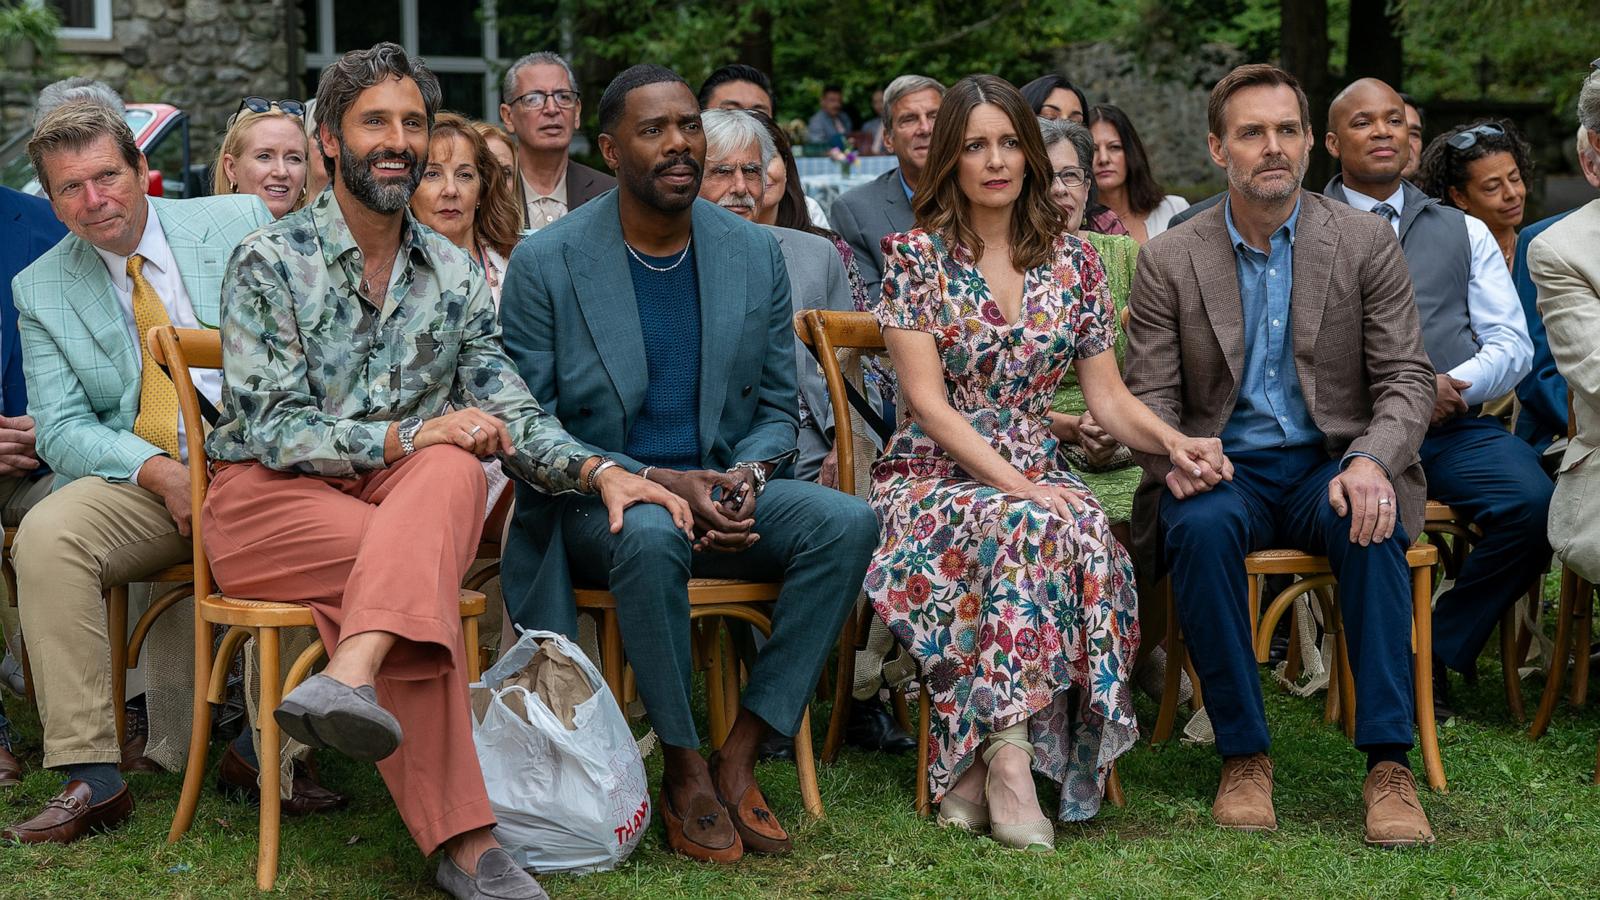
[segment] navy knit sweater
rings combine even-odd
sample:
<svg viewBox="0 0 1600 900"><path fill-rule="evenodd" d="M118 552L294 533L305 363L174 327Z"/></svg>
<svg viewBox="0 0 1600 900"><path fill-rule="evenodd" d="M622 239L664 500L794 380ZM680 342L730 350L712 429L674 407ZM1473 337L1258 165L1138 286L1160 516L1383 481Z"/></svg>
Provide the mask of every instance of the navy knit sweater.
<svg viewBox="0 0 1600 900"><path fill-rule="evenodd" d="M700 305L693 252L670 272L651 271L629 255L629 265L644 341L648 384L643 406L627 437L625 453L646 465L680 469L699 468L701 459L698 431L701 330ZM641 254L654 267L665 268L679 261L679 253L663 258Z"/></svg>

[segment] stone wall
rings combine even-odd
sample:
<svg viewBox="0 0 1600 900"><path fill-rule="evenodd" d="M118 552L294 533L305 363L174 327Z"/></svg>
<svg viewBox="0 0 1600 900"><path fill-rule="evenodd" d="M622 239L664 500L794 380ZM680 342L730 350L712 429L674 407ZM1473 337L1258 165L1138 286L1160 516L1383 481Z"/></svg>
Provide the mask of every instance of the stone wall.
<svg viewBox="0 0 1600 900"><path fill-rule="evenodd" d="M1154 175L1170 193L1179 193L1194 201L1220 190L1226 180L1208 156L1206 110L1209 88L1242 60L1232 48L1209 46L1193 57L1179 59L1173 54L1153 51L1135 55L1105 42L1064 47L1059 56L1059 69L1084 90L1090 104L1109 103L1122 108L1132 120L1150 156ZM1155 59L1163 60L1159 69L1148 62Z"/></svg>
<svg viewBox="0 0 1600 900"><path fill-rule="evenodd" d="M206 162L215 151L228 118L236 110L242 97L253 94L269 98L299 97L300 64L290 65L291 48L298 61L299 34L288 40L286 14L291 0L112 0L113 29L110 41L64 40L50 72L35 74L33 82L40 84L71 75L86 75L101 79L119 91L126 102L158 102L172 104L189 113L194 162Z"/></svg>

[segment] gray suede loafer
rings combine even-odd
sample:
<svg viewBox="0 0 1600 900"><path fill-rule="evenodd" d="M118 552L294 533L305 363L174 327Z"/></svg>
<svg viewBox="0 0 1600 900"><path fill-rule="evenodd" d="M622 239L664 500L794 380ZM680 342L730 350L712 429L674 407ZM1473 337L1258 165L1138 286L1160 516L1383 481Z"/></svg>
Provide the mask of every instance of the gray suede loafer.
<svg viewBox="0 0 1600 900"><path fill-rule="evenodd" d="M309 677L286 696L274 714L280 728L292 738L313 748L331 747L359 761L374 762L392 755L403 737L398 721L378 704L375 691L371 685L353 688L321 673Z"/></svg>
<svg viewBox="0 0 1600 900"><path fill-rule="evenodd" d="M548 900L548 894L532 876L517 866L507 852L499 847L484 852L478 860L476 876L469 876L455 863L447 853L442 856L436 875L436 883L441 889L459 900Z"/></svg>

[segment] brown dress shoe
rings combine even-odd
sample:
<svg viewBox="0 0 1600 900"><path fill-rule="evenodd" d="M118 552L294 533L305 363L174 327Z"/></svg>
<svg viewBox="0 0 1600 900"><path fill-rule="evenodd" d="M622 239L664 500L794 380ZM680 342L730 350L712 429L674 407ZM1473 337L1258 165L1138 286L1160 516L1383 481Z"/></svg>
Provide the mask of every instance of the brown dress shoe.
<svg viewBox="0 0 1600 900"><path fill-rule="evenodd" d="M163 774L167 771L153 760L146 756L147 737L141 733L130 737L121 747L122 760L119 764L119 771L126 773Z"/></svg>
<svg viewBox="0 0 1600 900"><path fill-rule="evenodd" d="M679 815L672 807L667 790L663 785L658 804L665 831L667 845L674 852L699 861L730 863L742 858L744 849L737 830L730 823L727 813L714 796L707 794L696 795L691 801L686 815Z"/></svg>
<svg viewBox="0 0 1600 900"><path fill-rule="evenodd" d="M791 838L775 817L757 785L753 781L735 802L719 795L718 799L726 810L746 852L774 855L789 855L793 849ZM710 773L715 780L720 766L720 754L713 752L709 762Z"/></svg>
<svg viewBox="0 0 1600 900"><path fill-rule="evenodd" d="M1277 825L1272 796L1274 783L1272 762L1266 754L1259 753L1224 759L1220 783L1212 811L1215 824L1223 828L1245 831L1276 831Z"/></svg>
<svg viewBox="0 0 1600 900"><path fill-rule="evenodd" d="M0 788L14 786L22 784L22 768L20 763L11 751L0 744Z"/></svg>
<svg viewBox="0 0 1600 900"><path fill-rule="evenodd" d="M125 784L114 796L91 806L91 788L83 782L75 780L67 783L60 794L48 801L44 809L33 818L0 831L0 839L28 844L45 843L70 843L92 832L108 831L121 825L131 817L134 807L133 797Z"/></svg>
<svg viewBox="0 0 1600 900"><path fill-rule="evenodd" d="M1368 845L1391 848L1434 844L1435 838L1426 816L1420 805L1413 773L1406 767L1394 762L1381 762L1369 772L1363 785L1363 797L1366 809L1365 826L1365 840Z"/></svg>
<svg viewBox="0 0 1600 900"><path fill-rule="evenodd" d="M297 760L293 766L292 797L281 802L281 811L284 815L300 816L335 811L347 806L348 798L321 786L314 778L306 764ZM260 803L259 768L249 765L230 743L223 757L218 776L218 788L223 792L254 803Z"/></svg>

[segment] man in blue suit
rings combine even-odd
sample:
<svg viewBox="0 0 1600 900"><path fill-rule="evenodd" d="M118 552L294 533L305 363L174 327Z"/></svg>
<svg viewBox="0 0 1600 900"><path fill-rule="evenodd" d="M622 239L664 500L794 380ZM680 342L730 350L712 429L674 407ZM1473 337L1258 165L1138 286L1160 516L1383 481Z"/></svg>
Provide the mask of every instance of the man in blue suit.
<svg viewBox="0 0 1600 900"><path fill-rule="evenodd" d="M11 292L11 279L57 243L67 233L46 201L0 186L0 222L9 238L0 242L0 522L7 528L16 527L30 507L49 492L48 469L40 464L35 447L34 420L27 415L27 394L23 373L17 315ZM0 620L6 641L6 659L0 670L8 680L14 672L20 677L20 624L12 605L16 598L0 600ZM4 711L0 706L0 788L20 783L20 768L10 752L11 737Z"/></svg>
<svg viewBox="0 0 1600 900"><path fill-rule="evenodd" d="M1534 346L1532 369L1516 388L1522 407L1516 422L1515 433L1543 454L1553 441L1566 436L1568 429L1567 381L1557 369L1542 320L1537 309L1537 289L1527 264L1528 248L1534 238L1573 212L1569 210L1526 226L1519 234L1513 262L1513 280L1520 298L1530 337ZM1591 185L1600 188L1600 161L1589 141L1587 128L1579 127L1577 139L1577 155L1584 176ZM1559 456L1544 460L1551 471L1559 461Z"/></svg>
<svg viewBox="0 0 1600 900"><path fill-rule="evenodd" d="M578 495L549 496L519 483L515 521L504 551L502 577L510 615L523 625L577 634L571 580L606 585L616 597L624 646L651 721L665 748L661 810L670 848L700 860L733 861L745 851L787 853L791 844L754 782L755 749L769 727L792 736L845 616L852 608L877 539L876 517L859 499L810 483L777 477L797 453L797 395L789 280L778 244L765 230L697 198L706 151L696 96L677 74L657 66L637 66L616 77L599 102L600 148L620 184L519 245L508 266L501 311L506 347L535 397L577 440L686 499L695 515L692 541L658 507L632 507L619 534L611 533L601 507ZM691 715L688 580L695 576L784 582L773 613L773 633L756 660L729 736L707 765Z"/></svg>
<svg viewBox="0 0 1600 900"><path fill-rule="evenodd" d="M125 638L110 635L102 592L190 558L190 491L174 384L150 357L142 336L155 324L215 327L221 280L229 254L242 238L271 219L258 197L241 195L174 202L144 197L148 166L121 116L96 102L65 102L41 120L27 149L54 211L72 233L12 280L31 413L37 423L39 457L55 472L55 491L32 508L19 527L13 546L23 629L28 638L43 729L44 766L65 771L68 783L38 816L5 829L0 837L27 843L66 842L121 824L131 816L134 802L117 769L122 756L113 714L123 698L110 696L110 641ZM220 376L197 377L199 390L214 402L219 398Z"/></svg>

